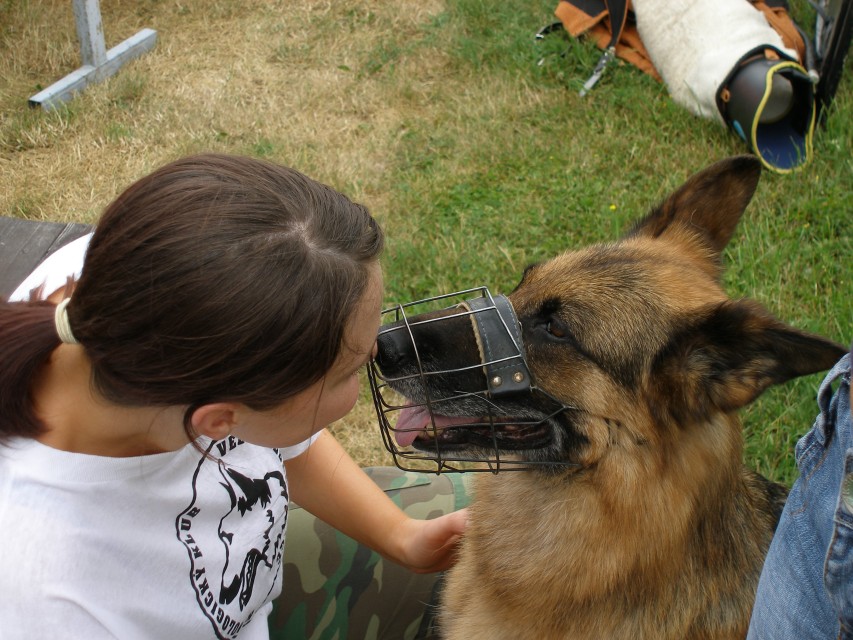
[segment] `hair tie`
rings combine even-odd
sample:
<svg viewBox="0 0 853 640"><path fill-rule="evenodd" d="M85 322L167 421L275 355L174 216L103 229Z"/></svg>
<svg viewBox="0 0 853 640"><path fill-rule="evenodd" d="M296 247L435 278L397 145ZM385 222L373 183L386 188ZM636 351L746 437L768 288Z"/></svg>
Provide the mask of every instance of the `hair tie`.
<svg viewBox="0 0 853 640"><path fill-rule="evenodd" d="M69 344L80 344L74 336L72 332L66 308L71 298L65 298L56 306L54 318L56 331L62 343Z"/></svg>

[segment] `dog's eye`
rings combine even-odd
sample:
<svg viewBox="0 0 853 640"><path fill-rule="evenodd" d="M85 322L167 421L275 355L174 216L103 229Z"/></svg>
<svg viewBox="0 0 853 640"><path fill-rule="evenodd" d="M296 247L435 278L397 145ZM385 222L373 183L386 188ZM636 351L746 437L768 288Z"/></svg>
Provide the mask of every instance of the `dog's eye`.
<svg viewBox="0 0 853 640"><path fill-rule="evenodd" d="M558 322L552 319L548 321L545 325L545 329L548 333L557 338L564 338L567 336L568 332L565 326Z"/></svg>

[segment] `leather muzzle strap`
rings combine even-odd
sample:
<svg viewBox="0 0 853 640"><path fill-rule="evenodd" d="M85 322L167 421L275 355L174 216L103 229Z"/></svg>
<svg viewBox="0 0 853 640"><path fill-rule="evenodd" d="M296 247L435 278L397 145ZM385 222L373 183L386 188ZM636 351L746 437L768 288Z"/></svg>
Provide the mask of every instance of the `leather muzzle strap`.
<svg viewBox="0 0 853 640"><path fill-rule="evenodd" d="M469 310L488 385L489 394L494 398L515 393L529 392L531 387L531 378L524 356L519 324L512 305L506 296L499 295L491 297L480 297L467 300L458 306Z"/></svg>

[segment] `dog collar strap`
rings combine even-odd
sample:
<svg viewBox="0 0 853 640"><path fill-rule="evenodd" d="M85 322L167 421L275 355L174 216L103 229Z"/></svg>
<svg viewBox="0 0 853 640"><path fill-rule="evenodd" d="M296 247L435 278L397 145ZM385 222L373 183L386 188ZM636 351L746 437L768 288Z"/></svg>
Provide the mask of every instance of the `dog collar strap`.
<svg viewBox="0 0 853 640"><path fill-rule="evenodd" d="M511 303L505 295L474 298L467 300L461 305L471 311L471 316L488 385L488 392L494 398L514 393L531 392L531 377L524 356L518 320Z"/></svg>

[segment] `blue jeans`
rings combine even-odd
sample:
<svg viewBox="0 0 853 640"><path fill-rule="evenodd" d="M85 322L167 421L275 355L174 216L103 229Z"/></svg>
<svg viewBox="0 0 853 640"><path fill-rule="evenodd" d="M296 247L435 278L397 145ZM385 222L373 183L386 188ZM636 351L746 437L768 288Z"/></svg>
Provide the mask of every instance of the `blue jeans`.
<svg viewBox="0 0 853 640"><path fill-rule="evenodd" d="M813 427L796 445L796 455L800 476L793 486L768 553L760 579L747 640L823 640L832 639L853 640L853 422L850 404L851 363L849 354L837 363L821 384L818 396L820 412ZM838 387L834 394L831 385L837 381Z"/></svg>

